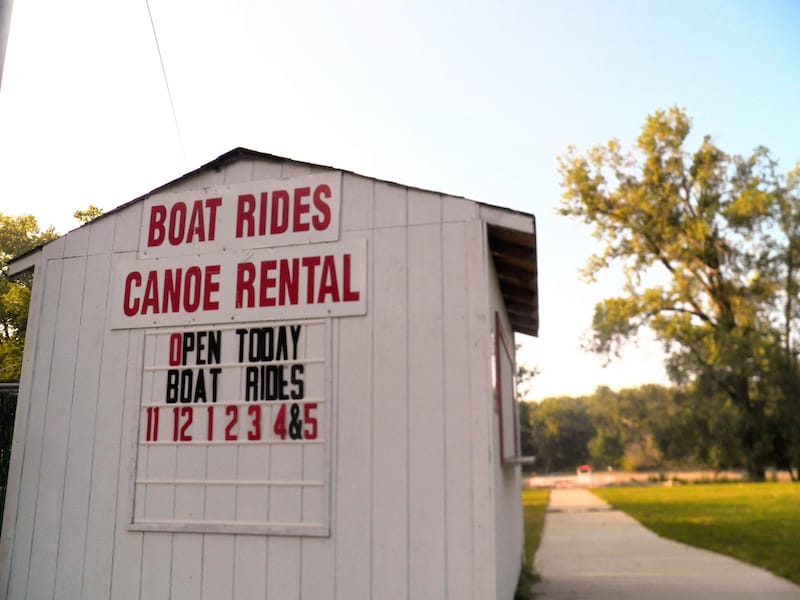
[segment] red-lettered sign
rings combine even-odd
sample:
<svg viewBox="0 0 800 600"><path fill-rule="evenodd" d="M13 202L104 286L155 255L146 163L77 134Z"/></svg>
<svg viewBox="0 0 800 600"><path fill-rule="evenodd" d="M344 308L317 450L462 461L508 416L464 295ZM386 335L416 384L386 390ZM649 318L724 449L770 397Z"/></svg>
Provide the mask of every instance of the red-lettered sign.
<svg viewBox="0 0 800 600"><path fill-rule="evenodd" d="M366 279L367 251L365 239L342 242L250 250L224 250L212 255L205 254L145 260L133 258L118 258L115 265L116 279L112 302L111 324L114 329L316 317L360 315L366 312Z"/></svg>
<svg viewBox="0 0 800 600"><path fill-rule="evenodd" d="M254 182L155 195L145 200L138 252L115 256L110 321L113 329L145 328L135 490L131 530L316 535L329 535L328 373L329 317L364 315L367 309L367 240L340 241L341 173L326 173L297 178Z"/></svg>
<svg viewBox="0 0 800 600"><path fill-rule="evenodd" d="M341 172L332 172L282 180L271 180L205 188L184 192L157 194L144 200L144 216L139 245L139 258L150 258L209 253L234 249L249 249L338 240L341 196Z"/></svg>

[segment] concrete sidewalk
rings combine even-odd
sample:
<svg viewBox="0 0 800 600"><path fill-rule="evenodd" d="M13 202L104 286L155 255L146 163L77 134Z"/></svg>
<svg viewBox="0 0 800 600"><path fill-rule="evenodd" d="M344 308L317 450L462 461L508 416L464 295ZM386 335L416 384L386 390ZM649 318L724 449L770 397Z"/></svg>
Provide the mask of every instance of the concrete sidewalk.
<svg viewBox="0 0 800 600"><path fill-rule="evenodd" d="M593 494L583 489L552 490L541 543L535 559L535 568L543 579L534 587L537 599L546 600L612 599L681 600L743 600L748 599L767 600L800 599L800 587L758 568L724 556L664 539L651 532L620 511L614 510Z"/></svg>

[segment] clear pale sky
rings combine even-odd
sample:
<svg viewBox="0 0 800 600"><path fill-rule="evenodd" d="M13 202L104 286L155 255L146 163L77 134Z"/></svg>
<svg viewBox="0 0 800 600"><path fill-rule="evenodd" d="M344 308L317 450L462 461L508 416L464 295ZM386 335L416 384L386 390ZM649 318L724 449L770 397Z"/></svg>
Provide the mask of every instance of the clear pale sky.
<svg viewBox="0 0 800 600"><path fill-rule="evenodd" d="M658 346L644 340L605 369L598 358L580 350L580 341L590 325L593 304L616 291L614 274L591 286L580 281L578 270L595 247L588 229L554 214L561 195L555 159L571 144L584 149L617 136L626 145L633 142L647 113L679 104L693 117L695 141L707 132L728 153L747 153L760 144L769 147L784 172L800 159L800 3L792 1L638 2L371 1L149 0L182 138L177 135L145 1L109 2L105 0L19 0L15 3L0 96L0 213L31 213L63 234L78 225L71 213L94 203L107 211L240 146L533 213L537 216L541 326L539 339L523 337L522 359L541 367L529 397L591 393L599 384L617 388L665 381Z"/></svg>

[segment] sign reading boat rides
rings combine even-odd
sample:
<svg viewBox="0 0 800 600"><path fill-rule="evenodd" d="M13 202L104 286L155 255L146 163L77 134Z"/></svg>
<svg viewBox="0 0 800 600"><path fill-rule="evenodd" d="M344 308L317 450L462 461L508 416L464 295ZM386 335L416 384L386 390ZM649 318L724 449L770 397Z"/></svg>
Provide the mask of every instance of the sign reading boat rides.
<svg viewBox="0 0 800 600"><path fill-rule="evenodd" d="M328 409L330 328L328 318L366 314L366 240L339 241L341 173L327 173L300 178L254 182L153 196L145 200L138 253L116 257L111 324L114 329L144 328L142 386L133 513L130 528L139 530L328 535L329 487Z"/></svg>

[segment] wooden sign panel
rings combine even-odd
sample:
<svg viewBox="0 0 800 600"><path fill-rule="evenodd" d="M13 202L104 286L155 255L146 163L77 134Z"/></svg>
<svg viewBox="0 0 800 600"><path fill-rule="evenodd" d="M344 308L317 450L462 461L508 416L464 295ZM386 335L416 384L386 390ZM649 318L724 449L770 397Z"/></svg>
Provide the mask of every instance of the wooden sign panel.
<svg viewBox="0 0 800 600"><path fill-rule="evenodd" d="M247 323L222 326L151 330L146 332L132 530L329 535L328 425L329 335L326 320L305 320L274 323Z"/></svg>

